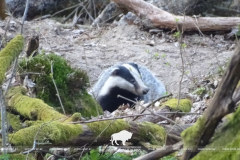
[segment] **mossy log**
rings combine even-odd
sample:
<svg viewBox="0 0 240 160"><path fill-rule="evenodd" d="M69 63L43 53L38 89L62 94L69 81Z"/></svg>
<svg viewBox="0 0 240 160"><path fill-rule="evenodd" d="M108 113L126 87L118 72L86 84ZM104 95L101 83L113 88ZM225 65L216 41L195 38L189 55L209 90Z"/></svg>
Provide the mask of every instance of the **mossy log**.
<svg viewBox="0 0 240 160"><path fill-rule="evenodd" d="M164 128L155 124L148 122L136 123L132 122L128 122L122 119L88 123L86 124L73 124L67 123L74 121L79 120L81 114L75 113L72 117L68 117L56 111L51 107L46 104L41 100L36 98L31 98L25 95L26 89L22 87L15 87L10 89L6 97L7 105L13 110L26 118L30 120L36 120L34 121L27 121L25 122L29 127L21 129L12 134L9 135L9 140L13 145L18 146L32 146L34 140L50 142L47 146L82 146L94 142L94 145L98 145L109 144L112 134L119 132L123 130L127 130L133 133L133 137L129 140L134 143L138 143L142 141L148 142L162 146L165 142L166 136L166 132Z"/></svg>
<svg viewBox="0 0 240 160"><path fill-rule="evenodd" d="M178 16L165 11L153 5L142 0L113 0L114 2L122 8L126 9L129 11L133 12L140 18L145 26L149 28L159 28L173 30L177 30L177 26L184 29L184 31L199 31L199 30L203 32L206 31L231 31L233 27L237 27L240 23L240 18L238 17L201 17L197 18L188 16Z"/></svg>
<svg viewBox="0 0 240 160"><path fill-rule="evenodd" d="M22 35L17 35L7 44L5 48L0 51L0 85L2 84L5 77L5 74L11 63L21 52L23 50L24 44L24 39Z"/></svg>

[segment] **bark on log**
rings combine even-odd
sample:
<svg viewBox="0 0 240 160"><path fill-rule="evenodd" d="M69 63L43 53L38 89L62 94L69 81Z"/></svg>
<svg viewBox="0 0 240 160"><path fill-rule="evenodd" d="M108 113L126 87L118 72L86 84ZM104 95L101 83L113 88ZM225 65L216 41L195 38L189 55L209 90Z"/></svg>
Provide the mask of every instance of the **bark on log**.
<svg viewBox="0 0 240 160"><path fill-rule="evenodd" d="M4 20L7 16L6 12L7 8L5 1L6 0L0 0L0 19Z"/></svg>
<svg viewBox="0 0 240 160"><path fill-rule="evenodd" d="M192 127L191 127L184 131L182 135L185 141L185 145L187 144L186 148L187 146L188 148L190 144L191 146L191 150L185 151L183 158L185 160L187 160L192 157L199 152L198 148L202 148L207 145L212 136L213 135L216 128L219 123L224 116L234 111L235 104L233 99L233 95L236 87L240 79L240 44L238 44L238 46L223 77L219 86L210 105L204 113L202 118L198 120L196 124ZM192 135L192 140L189 139L188 135Z"/></svg>
<svg viewBox="0 0 240 160"><path fill-rule="evenodd" d="M180 29L184 27L184 31L200 31L198 30L205 31L230 31L231 29L240 25L240 18L238 17L201 17L197 18L186 16L180 16L174 15L160 9L153 5L143 1L144 0L112 0L116 3L121 7L133 12L142 19L144 25L148 27L149 28L160 28L165 29L176 30L177 26L178 25Z"/></svg>
<svg viewBox="0 0 240 160"><path fill-rule="evenodd" d="M163 157L175 152L180 150L183 146L183 142L179 142L173 145L167 146L161 147L163 148L157 149L157 150L144 155L139 157L133 160L158 160Z"/></svg>

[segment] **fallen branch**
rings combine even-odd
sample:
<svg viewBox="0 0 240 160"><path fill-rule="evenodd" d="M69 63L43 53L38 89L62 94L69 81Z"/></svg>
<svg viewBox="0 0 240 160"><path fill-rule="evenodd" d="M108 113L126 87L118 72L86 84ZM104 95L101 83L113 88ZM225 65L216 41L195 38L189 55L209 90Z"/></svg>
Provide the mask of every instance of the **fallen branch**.
<svg viewBox="0 0 240 160"><path fill-rule="evenodd" d="M175 152L180 150L183 146L183 142L179 142L173 145L165 146L159 149L157 149L157 150L144 155L139 157L133 160L158 160L163 157Z"/></svg>
<svg viewBox="0 0 240 160"><path fill-rule="evenodd" d="M197 18L186 16L177 16L162 10L153 5L142 0L112 0L116 3L122 8L126 9L135 13L142 21L144 25L150 28L161 28L173 30L177 30L177 28L176 23L177 23L180 30L181 30L182 26L184 26L184 31L197 31L201 30L202 32L205 31L230 31L231 29L240 25L240 17L201 17Z"/></svg>

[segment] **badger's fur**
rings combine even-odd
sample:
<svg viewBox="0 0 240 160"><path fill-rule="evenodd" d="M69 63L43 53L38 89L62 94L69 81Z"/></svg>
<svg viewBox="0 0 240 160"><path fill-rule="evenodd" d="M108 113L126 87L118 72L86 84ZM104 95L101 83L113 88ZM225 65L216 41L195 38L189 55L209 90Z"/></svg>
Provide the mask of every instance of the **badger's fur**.
<svg viewBox="0 0 240 160"><path fill-rule="evenodd" d="M154 100L164 95L166 92L164 85L154 77L152 73L146 68L142 66L138 65L134 63L126 63L124 64L116 65L109 68L102 73L98 81L91 90L91 94L95 97L104 110L109 110L107 111L112 112L117 109L120 105L129 103L130 105L134 104L122 98L117 98L117 95L121 95L128 98L132 100L144 100L146 103Z"/></svg>

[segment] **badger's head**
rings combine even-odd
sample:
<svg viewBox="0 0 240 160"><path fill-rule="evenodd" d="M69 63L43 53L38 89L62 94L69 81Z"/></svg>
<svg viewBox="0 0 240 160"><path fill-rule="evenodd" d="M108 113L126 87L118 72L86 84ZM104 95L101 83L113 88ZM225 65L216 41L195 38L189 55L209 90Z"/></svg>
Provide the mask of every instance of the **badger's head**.
<svg viewBox="0 0 240 160"><path fill-rule="evenodd" d="M143 95L148 93L149 89L148 87L144 85L143 80L142 82L141 74L138 68L138 65L134 63L129 63L127 64L123 64L117 67L112 70L111 74L105 83L100 92L100 95L104 95L108 94L109 91L114 88L120 88L120 89L128 91L138 96L143 96Z"/></svg>

